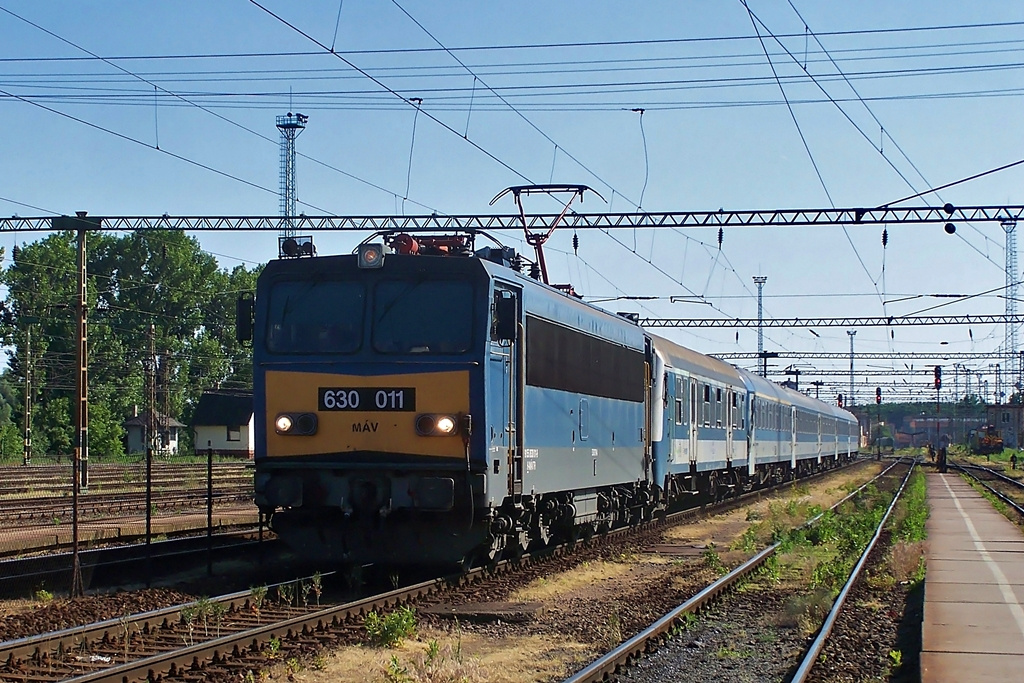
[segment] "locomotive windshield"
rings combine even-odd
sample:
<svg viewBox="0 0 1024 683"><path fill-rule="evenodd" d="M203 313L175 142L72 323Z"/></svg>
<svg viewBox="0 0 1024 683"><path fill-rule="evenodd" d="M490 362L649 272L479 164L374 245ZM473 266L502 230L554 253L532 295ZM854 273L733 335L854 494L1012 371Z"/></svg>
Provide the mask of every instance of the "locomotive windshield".
<svg viewBox="0 0 1024 683"><path fill-rule="evenodd" d="M304 281L300 282L278 282L271 288L269 301L266 345L268 351L276 353L353 353L359 349L363 335L365 287L362 283L342 281Z"/></svg>
<svg viewBox="0 0 1024 683"><path fill-rule="evenodd" d="M372 343L374 351L390 354L439 354L460 353L470 349L472 342L473 308L473 287L469 282L450 280L396 280L379 282L373 290Z"/></svg>

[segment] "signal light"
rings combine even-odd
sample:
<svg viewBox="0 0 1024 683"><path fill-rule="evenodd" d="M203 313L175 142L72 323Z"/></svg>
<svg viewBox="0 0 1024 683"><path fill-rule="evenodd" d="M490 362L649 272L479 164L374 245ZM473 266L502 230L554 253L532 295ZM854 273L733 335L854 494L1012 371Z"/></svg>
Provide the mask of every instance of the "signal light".
<svg viewBox="0 0 1024 683"><path fill-rule="evenodd" d="M876 396L876 404L880 404L882 402L881 389L880 387L876 387L875 398Z"/></svg>
<svg viewBox="0 0 1024 683"><path fill-rule="evenodd" d="M839 393L837 397L837 403L838 407L843 407L844 403L844 398L843 394Z"/></svg>
<svg viewBox="0 0 1024 683"><path fill-rule="evenodd" d="M934 386L936 390L941 390L941 379L942 373L941 366L936 365L934 368Z"/></svg>

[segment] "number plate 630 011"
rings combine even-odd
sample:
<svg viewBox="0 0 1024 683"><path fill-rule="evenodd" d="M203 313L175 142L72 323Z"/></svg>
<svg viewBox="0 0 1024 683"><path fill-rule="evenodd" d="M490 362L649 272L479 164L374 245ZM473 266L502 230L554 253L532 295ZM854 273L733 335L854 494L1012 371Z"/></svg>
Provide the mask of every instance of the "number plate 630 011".
<svg viewBox="0 0 1024 683"><path fill-rule="evenodd" d="M415 411L415 388L408 388L380 387L381 388L368 387L349 388L343 387L319 387L318 392L318 410L323 411Z"/></svg>

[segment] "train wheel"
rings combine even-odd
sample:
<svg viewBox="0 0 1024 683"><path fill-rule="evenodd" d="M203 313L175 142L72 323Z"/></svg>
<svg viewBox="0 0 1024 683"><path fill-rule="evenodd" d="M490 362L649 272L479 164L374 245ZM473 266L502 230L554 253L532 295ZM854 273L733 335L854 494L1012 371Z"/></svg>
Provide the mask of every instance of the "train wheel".
<svg viewBox="0 0 1024 683"><path fill-rule="evenodd" d="M709 476L709 480L708 489L710 498L714 502L718 501L719 485L719 478L717 472L712 472Z"/></svg>

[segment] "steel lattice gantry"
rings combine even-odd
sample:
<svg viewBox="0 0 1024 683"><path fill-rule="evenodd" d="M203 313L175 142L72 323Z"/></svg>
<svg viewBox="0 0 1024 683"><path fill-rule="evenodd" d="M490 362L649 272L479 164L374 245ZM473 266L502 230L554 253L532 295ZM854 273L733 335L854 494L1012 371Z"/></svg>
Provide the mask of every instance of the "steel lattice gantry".
<svg viewBox="0 0 1024 683"><path fill-rule="evenodd" d="M1024 214L1024 205L955 207L947 203L943 207L751 210L747 211L638 212L634 213L568 213L559 222L560 227L582 230L589 229L608 230L621 228L782 227L849 224L875 225L892 223L909 224L954 224L960 222L1000 222L1020 219ZM101 229L116 231L152 230L224 231L279 231L287 229L306 231L452 231L523 230L523 217L518 214L483 215L355 216L164 216L136 216L100 217ZM79 220L74 217L22 217L0 218L0 232L77 229ZM558 219L557 213L526 216L526 229L545 229ZM95 229L96 217L90 217L88 229Z"/></svg>
<svg viewBox="0 0 1024 683"><path fill-rule="evenodd" d="M643 327L680 328L756 328L760 325L776 328L860 327L879 326L993 324L1024 324L1024 315L1009 316L1001 314L996 315L946 316L899 316L877 317L767 319L762 321L751 319L709 318L705 319L687 318L638 318L638 324Z"/></svg>
<svg viewBox="0 0 1024 683"><path fill-rule="evenodd" d="M997 360L1005 356L997 352L988 353L976 352L950 352L944 353L940 351L934 353L924 352L862 352L857 354L857 358L863 360L910 361L928 360L965 361L973 360L988 361ZM779 360L791 359L800 360L844 360L848 358L848 352L814 352L780 351L774 353L772 357ZM725 361L742 360L754 360L761 357L755 352L728 352L708 354Z"/></svg>

